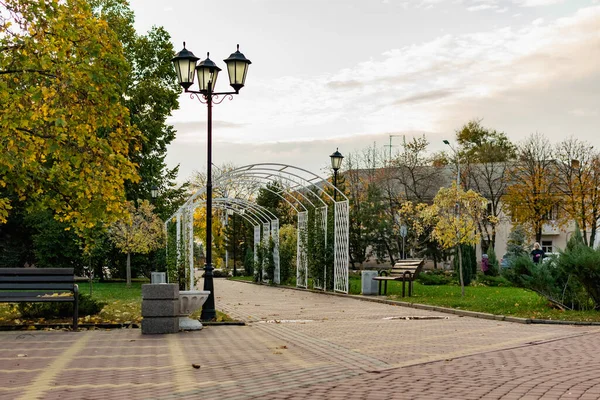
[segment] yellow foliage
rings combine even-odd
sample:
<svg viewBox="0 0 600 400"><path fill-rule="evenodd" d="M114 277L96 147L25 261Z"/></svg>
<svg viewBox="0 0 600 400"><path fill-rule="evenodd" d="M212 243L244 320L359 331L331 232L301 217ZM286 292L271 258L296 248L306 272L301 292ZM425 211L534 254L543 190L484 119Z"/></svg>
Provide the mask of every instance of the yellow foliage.
<svg viewBox="0 0 600 400"><path fill-rule="evenodd" d="M138 181L136 167L130 160L129 152L141 139L141 133L129 124L129 111L122 105L121 98L128 71L128 65L116 34L109 29L107 23L94 17L86 0L7 0L2 3L4 20L0 27L0 47L4 49L0 57L0 143L4 153L0 158L1 186L8 185L19 198L35 201L44 207L55 211L59 220L68 221L79 233L101 221L110 222L116 219L121 211L124 195L124 181ZM7 199L0 199L0 223L5 222L11 205ZM100 86L103 90L89 90Z"/></svg>
<svg viewBox="0 0 600 400"><path fill-rule="evenodd" d="M487 204L487 200L482 196L472 190L466 192L454 183L450 188L441 188L435 196L433 204L422 208L420 215L425 226L433 226L432 236L444 248L450 248L462 244L467 244L474 245L480 242L480 235L478 229L478 222L485 218L491 221L490 217L485 215Z"/></svg>

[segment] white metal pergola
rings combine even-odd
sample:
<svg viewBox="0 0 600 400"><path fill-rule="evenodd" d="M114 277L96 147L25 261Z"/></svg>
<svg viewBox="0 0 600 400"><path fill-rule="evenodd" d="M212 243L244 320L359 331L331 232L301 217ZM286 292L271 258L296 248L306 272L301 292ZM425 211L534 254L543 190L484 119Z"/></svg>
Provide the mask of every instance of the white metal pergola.
<svg viewBox="0 0 600 400"><path fill-rule="evenodd" d="M228 210L241 216L254 227L254 255L261 240L266 241L271 237L274 243L273 257L275 264L274 282L279 284L279 220L267 209L258 205L250 198L244 198L230 190L240 184L255 190L259 188L269 191L284 200L297 215L298 236L297 257L297 286L306 288L308 284L308 259L311 255L304 239L307 234L309 209L313 209L321 222L326 242L327 238L327 218L329 207L333 204L333 261L334 291L348 293L349 235L349 206L347 197L328 181L307 170L286 164L272 163L260 163L243 166L223 173L213 178L213 187L216 193L221 192L221 197L213 197L213 207L217 209ZM183 258L185 265L189 265L189 286L193 287L194 274L193 269L193 216L196 209L205 205L206 188L200 188L166 221L165 230L172 220L176 223L177 256L178 264ZM312 277L315 288L326 289L327 270L323 277ZM276 182L281 190L277 192L265 186ZM337 191L337 202L330 194Z"/></svg>

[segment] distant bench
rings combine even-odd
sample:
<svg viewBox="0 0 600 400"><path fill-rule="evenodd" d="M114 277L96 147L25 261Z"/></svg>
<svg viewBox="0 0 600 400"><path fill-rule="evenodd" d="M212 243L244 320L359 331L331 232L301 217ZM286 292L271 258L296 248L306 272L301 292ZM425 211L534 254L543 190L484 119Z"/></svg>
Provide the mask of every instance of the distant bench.
<svg viewBox="0 0 600 400"><path fill-rule="evenodd" d="M409 297L412 296L413 286L413 282L418 276L424 264L425 259L409 259L396 262L392 268L387 270L383 270L379 272L379 276L372 278L375 280L379 281L379 295L387 295L387 281L402 281L402 297L405 297L405 285L408 281L408 293ZM382 285L384 290L382 291Z"/></svg>
<svg viewBox="0 0 600 400"><path fill-rule="evenodd" d="M73 302L73 330L76 330L78 326L78 287L75 281L73 268L0 268L0 303L41 302ZM64 295L69 293L70 291L71 295Z"/></svg>

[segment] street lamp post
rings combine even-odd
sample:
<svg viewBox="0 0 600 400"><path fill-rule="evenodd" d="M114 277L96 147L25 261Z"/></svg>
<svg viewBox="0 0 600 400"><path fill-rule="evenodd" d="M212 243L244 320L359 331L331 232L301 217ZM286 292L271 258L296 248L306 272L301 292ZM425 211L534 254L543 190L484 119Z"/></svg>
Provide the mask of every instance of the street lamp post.
<svg viewBox="0 0 600 400"><path fill-rule="evenodd" d="M330 155L332 168L334 171L334 201L338 201L336 200L337 186L337 174L339 169L340 169L342 161L344 157L338 150L336 147L336 151L332 154Z"/></svg>
<svg viewBox="0 0 600 400"><path fill-rule="evenodd" d="M159 188L155 185L154 184L151 188L150 192L151 196L151 203L154 208L156 205L156 200L158 196L159 190ZM157 253L156 251L152 254L154 254L152 266L154 270L154 271L158 272L156 265L157 263ZM153 211L156 212L156 210Z"/></svg>
<svg viewBox="0 0 600 400"><path fill-rule="evenodd" d="M457 175L456 180L457 184L457 188L460 187L460 162L458 158L458 154L456 150L450 143L448 140L443 140L443 143L449 146L452 150L456 159L457 171Z"/></svg>
<svg viewBox="0 0 600 400"><path fill-rule="evenodd" d="M186 93L190 93L192 97L196 97L200 102L207 105L207 154L206 217L206 259L203 290L211 292L202 309L201 320L212 320L216 318L213 277L212 254L212 131L212 104L219 104L226 98L233 99L233 94L239 94L239 90L244 86L248 67L251 63L239 50L239 44L236 51L224 60L227 66L230 83L235 92L214 92L214 88L220 68L209 58L209 52L207 58L196 65L199 58L185 48L185 41L184 48L172 59L177 75L179 83L184 89ZM195 91L188 89L193 85L195 74L198 78L199 90Z"/></svg>
<svg viewBox="0 0 600 400"><path fill-rule="evenodd" d="M459 262L459 278L461 286L461 295L464 296L464 279L463 275L462 254L460 244L456 246ZM460 164L459 155L455 148L452 146L448 140L443 140L444 144L448 145L452 150L454 154L456 160L457 170L457 176L456 180L457 188L457 192L460 188ZM457 196L457 201L455 207L456 215L458 220L460 221L460 202ZM457 236L459 231L457 230Z"/></svg>

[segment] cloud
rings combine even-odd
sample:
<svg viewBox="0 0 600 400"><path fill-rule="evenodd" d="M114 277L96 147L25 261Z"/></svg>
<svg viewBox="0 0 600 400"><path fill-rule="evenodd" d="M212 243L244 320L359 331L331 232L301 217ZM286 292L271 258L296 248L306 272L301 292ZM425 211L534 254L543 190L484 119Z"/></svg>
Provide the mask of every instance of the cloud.
<svg viewBox="0 0 600 400"><path fill-rule="evenodd" d="M556 4L563 3L566 1L564 0L513 0L514 3L522 7L533 7L546 6Z"/></svg>
<svg viewBox="0 0 600 400"><path fill-rule="evenodd" d="M488 4L482 4L474 6L468 7L467 6L467 10L471 12L478 11L493 9L497 9L498 7L499 6Z"/></svg>
<svg viewBox="0 0 600 400"><path fill-rule="evenodd" d="M358 88L364 85L362 83L355 80L348 80L346 81L333 81L327 82L326 86L332 89L351 89Z"/></svg>
<svg viewBox="0 0 600 400"><path fill-rule="evenodd" d="M352 154L362 153L362 149L373 146L375 141L378 158L382 161L388 157L389 147L383 145L389 144L390 134L395 135L392 139L392 154L398 153L403 135L408 142L414 137L419 137L426 134L430 138L435 138L436 134L430 132L410 131L392 132L375 135L342 136L326 139L307 141L281 141L265 143L238 143L226 141L217 141L213 147L213 159L215 164L219 166L231 163L237 167L262 162L280 163L302 167L321 176L325 176L329 173L330 161L329 155L337 149L346 157ZM206 149L203 143L184 144L178 143L172 143L167 154L167 161L171 166L180 163L180 171L179 180L183 182L193 175L195 171L201 171L205 169L206 159ZM443 137L439 136L435 141L441 145Z"/></svg>
<svg viewBox="0 0 600 400"><path fill-rule="evenodd" d="M222 103L227 112L216 111L223 129L215 129L216 160L237 162L287 160L296 165L317 165L325 148L325 159L338 146L348 149L371 144L375 140L386 142L385 132L427 132L431 142L450 134L471 118L483 118L486 125L519 137L536 130L558 139L568 133L577 132L582 139L596 140L600 116L593 113L600 91L600 34L600 6L581 9L565 18L523 22L518 27L508 26L457 35L446 35L389 50L346 68L309 77L285 76L273 79L256 78L235 101ZM179 132L168 157L197 163L199 151L193 144L205 141L205 124L176 126ZM187 106L193 115L206 110L189 101Z"/></svg>
<svg viewBox="0 0 600 400"><path fill-rule="evenodd" d="M426 92L419 93L400 99L394 102L394 104L407 104L425 102L431 102L449 97L457 92L453 90L446 90L442 89L440 90L434 90Z"/></svg>
<svg viewBox="0 0 600 400"><path fill-rule="evenodd" d="M577 117L587 117L600 115L597 109L583 108L579 108L577 109L573 109L569 111L569 114L573 115Z"/></svg>

